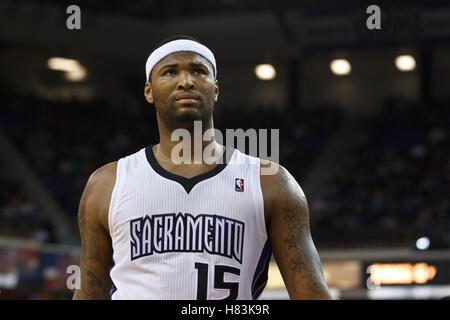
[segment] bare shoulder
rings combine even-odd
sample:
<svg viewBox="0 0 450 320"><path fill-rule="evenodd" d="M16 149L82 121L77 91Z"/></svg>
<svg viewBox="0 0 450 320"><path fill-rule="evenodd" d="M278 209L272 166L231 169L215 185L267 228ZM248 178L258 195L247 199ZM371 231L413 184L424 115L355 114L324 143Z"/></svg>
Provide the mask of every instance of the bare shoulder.
<svg viewBox="0 0 450 320"><path fill-rule="evenodd" d="M84 189L80 203L80 209L82 209L82 205L85 210L81 210L80 213L93 212L97 217L105 229L108 230L108 215L109 205L111 198L112 191L114 187L116 178L117 161L106 164L99 168L92 173L89 178Z"/></svg>
<svg viewBox="0 0 450 320"><path fill-rule="evenodd" d="M88 184L99 185L97 184L103 185L107 185L111 183L115 183L117 165L117 161L114 161L102 166L94 171L90 176L88 182Z"/></svg>
<svg viewBox="0 0 450 320"><path fill-rule="evenodd" d="M278 207L282 204L286 204L286 202L295 198L297 202L303 203L306 207L307 203L306 197L302 189L294 177L290 174L288 170L281 165L274 162L265 160L266 161L261 161L261 186L263 194L266 211L270 214L273 210L274 207Z"/></svg>
<svg viewBox="0 0 450 320"><path fill-rule="evenodd" d="M86 185L85 192L90 196L99 196L101 199L106 194L112 190L115 184L116 177L117 161L106 164L99 168L92 173L89 178Z"/></svg>
<svg viewBox="0 0 450 320"><path fill-rule="evenodd" d="M294 177L290 174L288 170L281 165L269 160L261 160L261 183L266 185L263 187L270 187L273 182L280 186L293 187L297 189L298 184Z"/></svg>

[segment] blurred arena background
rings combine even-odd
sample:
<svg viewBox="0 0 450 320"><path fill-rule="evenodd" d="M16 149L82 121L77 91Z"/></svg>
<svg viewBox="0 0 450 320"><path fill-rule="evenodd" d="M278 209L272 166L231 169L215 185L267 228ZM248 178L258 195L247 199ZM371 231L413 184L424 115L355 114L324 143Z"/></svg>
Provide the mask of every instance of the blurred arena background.
<svg viewBox="0 0 450 320"><path fill-rule="evenodd" d="M166 0L92 1L0 0L0 163L0 299L70 299L73 292L66 286L72 274L68 266L79 264L78 205L86 180L96 168L158 141L154 109L143 99L145 61L152 48L162 39L173 34L189 34L208 44L217 57L220 95L215 114L215 126L223 132L228 128L280 129L280 163L290 171L304 189L309 202L312 234L322 260L325 276L333 294L341 299L440 299L450 296L450 3L446 1L338 1L250 0L185 1ZM274 262L263 299L288 299L287 293ZM66 8L73 3L81 8L81 30L68 30ZM370 16L365 9L373 3L381 8L381 29L369 30L365 23ZM255 67L262 64L270 65L268 73L256 74Z"/></svg>

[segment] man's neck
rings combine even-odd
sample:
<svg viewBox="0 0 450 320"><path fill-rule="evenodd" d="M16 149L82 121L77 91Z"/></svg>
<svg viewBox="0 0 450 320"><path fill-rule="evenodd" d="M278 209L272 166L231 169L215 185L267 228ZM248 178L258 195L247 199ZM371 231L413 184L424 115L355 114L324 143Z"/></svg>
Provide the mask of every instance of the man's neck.
<svg viewBox="0 0 450 320"><path fill-rule="evenodd" d="M225 147L219 144L215 139L212 121L209 121L204 127L201 121L186 123L174 129L169 129L166 124L159 123L160 143L155 146L153 150L156 158L160 163L164 163L172 167L172 165L179 166L192 165L209 167L214 166L221 161Z"/></svg>

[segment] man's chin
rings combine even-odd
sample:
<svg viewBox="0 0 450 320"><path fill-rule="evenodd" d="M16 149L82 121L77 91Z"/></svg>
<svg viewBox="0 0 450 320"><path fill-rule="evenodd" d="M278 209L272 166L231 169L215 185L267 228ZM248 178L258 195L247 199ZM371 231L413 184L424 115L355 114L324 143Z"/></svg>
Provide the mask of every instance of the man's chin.
<svg viewBox="0 0 450 320"><path fill-rule="evenodd" d="M164 111L160 113L160 117L166 121L170 123L178 123L182 126L182 124L191 124L195 121L208 121L212 117L212 113L208 110L204 108L194 107L177 107L179 106L167 110L165 113Z"/></svg>
<svg viewBox="0 0 450 320"><path fill-rule="evenodd" d="M179 122L188 122L199 121L203 120L203 115L197 110L179 110L179 112L176 112L176 113L173 118L174 121Z"/></svg>
<svg viewBox="0 0 450 320"><path fill-rule="evenodd" d="M171 119L172 119L177 122L187 122L200 121L209 119L212 115L208 109L203 107L198 106L198 107L193 106L185 107L178 107L178 106L171 111L173 111Z"/></svg>

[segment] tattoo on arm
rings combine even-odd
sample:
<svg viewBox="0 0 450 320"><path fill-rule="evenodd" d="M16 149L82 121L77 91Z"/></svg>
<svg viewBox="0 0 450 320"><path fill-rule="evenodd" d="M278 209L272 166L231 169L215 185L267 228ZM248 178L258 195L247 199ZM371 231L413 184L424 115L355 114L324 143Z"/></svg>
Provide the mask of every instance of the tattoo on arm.
<svg viewBox="0 0 450 320"><path fill-rule="evenodd" d="M284 230L280 230L282 235L282 240L286 245L286 250L284 253L284 257L288 264L288 269L292 272L293 280L296 284L293 290L307 292L314 295L323 296L324 290L328 290L324 280L320 260L310 234L309 217L308 207L306 198L303 192L296 182L289 174L283 170L279 179L278 199L281 207L279 212L282 216L282 225Z"/></svg>
<svg viewBox="0 0 450 320"><path fill-rule="evenodd" d="M88 269L85 273L87 277L86 281L83 283L81 288L84 294L89 297L92 298L102 298L104 297L107 290L107 289L104 284L92 270Z"/></svg>
<svg viewBox="0 0 450 320"><path fill-rule="evenodd" d="M105 279L105 256L99 248L99 243L102 243L100 237L104 237L104 228L96 221L94 217L88 217L89 212L87 212L87 195L89 191L88 185L81 198L79 213L79 224L83 249L80 262L81 266L81 289L74 295L78 298L85 299L105 299L109 298L109 291L111 287L110 279Z"/></svg>

